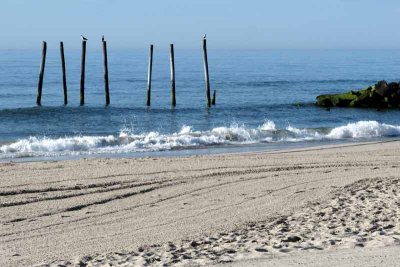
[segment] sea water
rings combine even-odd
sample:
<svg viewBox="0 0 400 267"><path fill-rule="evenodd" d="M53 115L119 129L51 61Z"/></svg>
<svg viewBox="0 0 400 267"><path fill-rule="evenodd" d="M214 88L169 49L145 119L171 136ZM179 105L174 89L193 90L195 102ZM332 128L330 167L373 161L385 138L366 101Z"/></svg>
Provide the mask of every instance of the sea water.
<svg viewBox="0 0 400 267"><path fill-rule="evenodd" d="M329 143L393 139L400 136L400 110L390 110L333 108L329 110L313 105L318 94L336 93L368 87L380 80L400 81L400 50L208 50L211 89L216 91L216 106L206 108L204 73L201 48L190 50L180 49L178 43L175 48L176 86L177 107L171 108L170 73L168 47L155 47L154 54L151 108L146 107L146 85L148 62L148 50L117 50L110 43L108 53L111 106L105 107L102 55L101 50L95 44L88 44L86 64L85 106L79 107L80 63L80 50L69 49L65 43L68 87L68 105L64 107L60 58L57 46L49 44L43 86L42 107L35 106L41 52L39 46L33 50L0 50L0 159L29 158L52 158L97 155L168 155L173 151L183 151L188 155L204 149L209 153L220 151L246 151L250 149L274 149L294 146L311 146Z"/></svg>

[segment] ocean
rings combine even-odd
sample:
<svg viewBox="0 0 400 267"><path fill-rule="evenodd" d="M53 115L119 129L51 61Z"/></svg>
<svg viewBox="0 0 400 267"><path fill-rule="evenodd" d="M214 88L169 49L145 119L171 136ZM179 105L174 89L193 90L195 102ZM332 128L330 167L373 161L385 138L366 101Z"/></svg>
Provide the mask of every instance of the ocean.
<svg viewBox="0 0 400 267"><path fill-rule="evenodd" d="M337 143L397 139L400 135L400 110L353 109L339 108L326 109L312 105L319 94L334 93L365 88L381 80L400 81L400 50L216 50L208 49L211 89L217 91L216 106L206 108L204 73L201 47L191 50L181 49L175 44L176 91L177 107L171 108L169 56L168 46L161 48L155 46L153 67L152 104L150 108L146 107L146 85L148 62L148 50L117 50L109 42L108 54L111 106L105 107L102 54L100 47L88 45L86 63L85 106L79 107L80 51L65 46L69 104L64 106L59 50L56 44L49 44L43 86L42 107L35 105L41 53L40 44L35 50L0 50L0 160L29 159L52 159L94 156L136 156L209 153L219 152L280 149L299 146L303 147Z"/></svg>

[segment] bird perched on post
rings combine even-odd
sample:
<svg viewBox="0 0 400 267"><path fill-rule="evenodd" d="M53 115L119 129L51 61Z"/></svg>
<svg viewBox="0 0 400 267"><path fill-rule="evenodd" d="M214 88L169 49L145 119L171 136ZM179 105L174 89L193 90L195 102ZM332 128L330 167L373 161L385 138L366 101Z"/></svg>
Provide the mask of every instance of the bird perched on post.
<svg viewBox="0 0 400 267"><path fill-rule="evenodd" d="M81 40L83 41L87 41L88 39L82 35L81 36Z"/></svg>
<svg viewBox="0 0 400 267"><path fill-rule="evenodd" d="M203 37L203 39L206 39L206 34L204 34Z"/></svg>
<svg viewBox="0 0 400 267"><path fill-rule="evenodd" d="M106 41L105 40L104 35L102 35L102 42Z"/></svg>

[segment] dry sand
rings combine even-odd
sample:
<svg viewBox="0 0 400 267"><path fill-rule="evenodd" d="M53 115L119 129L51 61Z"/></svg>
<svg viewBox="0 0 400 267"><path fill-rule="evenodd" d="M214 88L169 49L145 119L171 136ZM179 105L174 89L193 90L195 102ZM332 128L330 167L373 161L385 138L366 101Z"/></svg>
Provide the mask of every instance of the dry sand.
<svg viewBox="0 0 400 267"><path fill-rule="evenodd" d="M389 251L390 260L398 259L400 232L399 222L400 141L270 153L253 153L165 158L121 159L85 159L72 161L0 164L0 266L21 266L42 264L103 266L107 264L132 265L194 265L237 261L234 266L249 265L248 259L258 258L259 266L263 266L273 258L278 267L290 258L301 261L324 252L356 264L362 257L347 257L355 248L373 259L380 256L379 251Z"/></svg>
<svg viewBox="0 0 400 267"><path fill-rule="evenodd" d="M295 252L284 255L270 255L262 258L258 258L247 260L243 260L230 263L217 265L216 267L239 267L243 266L250 267L291 267L295 266L318 267L336 266L345 267L375 267L390 266L392 267L399 266L400 258L400 246L391 246L389 247L365 248L361 249L331 250L319 252L314 252L308 253L303 251L298 253Z"/></svg>

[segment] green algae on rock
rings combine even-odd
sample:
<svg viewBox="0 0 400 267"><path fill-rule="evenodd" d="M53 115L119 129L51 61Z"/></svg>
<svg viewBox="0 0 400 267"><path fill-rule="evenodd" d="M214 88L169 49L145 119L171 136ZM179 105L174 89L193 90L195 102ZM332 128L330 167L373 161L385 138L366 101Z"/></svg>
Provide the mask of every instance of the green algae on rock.
<svg viewBox="0 0 400 267"><path fill-rule="evenodd" d="M376 84L367 88L357 91L352 91L340 94L330 94L317 96L317 100L316 105L327 107L350 107L373 108L400 108L400 87L399 83L394 82L389 84L385 81L381 81Z"/></svg>

